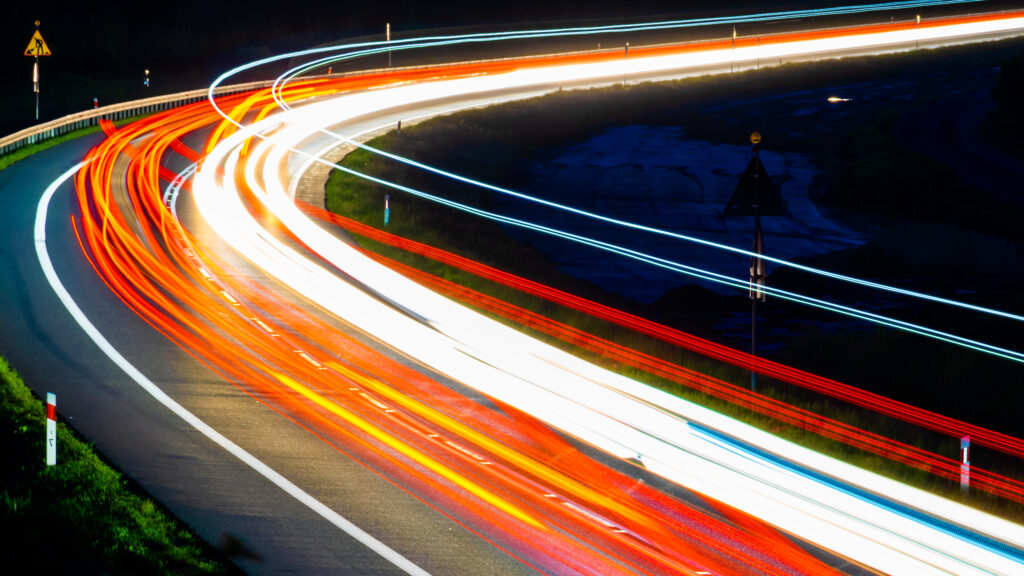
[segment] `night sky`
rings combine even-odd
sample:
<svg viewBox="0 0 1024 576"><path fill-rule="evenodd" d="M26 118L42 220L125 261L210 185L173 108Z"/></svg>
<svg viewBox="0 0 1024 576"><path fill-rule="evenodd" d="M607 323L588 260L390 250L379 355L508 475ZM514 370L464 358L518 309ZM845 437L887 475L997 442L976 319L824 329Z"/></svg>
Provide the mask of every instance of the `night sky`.
<svg viewBox="0 0 1024 576"><path fill-rule="evenodd" d="M740 0L714 4L703 0L600 0L580 2L528 0L507 3L427 2L418 1L360 2L309 0L295 4L260 1L174 2L129 3L125 2L82 2L15 3L5 8L0 24L0 72L5 80L0 87L0 133L6 134L33 124L32 58L22 55L39 19L42 23L40 30L54 55L41 60L41 117L43 121L90 107L95 96L102 105L146 96L203 87L216 76L235 65L261 57L348 38L383 33L385 22L391 22L394 36L435 28L479 25L491 29L600 21L608 23L674 16L703 16L756 9L817 7L861 3L847 0L771 2ZM151 88L145 90L142 83L144 69L152 70Z"/></svg>

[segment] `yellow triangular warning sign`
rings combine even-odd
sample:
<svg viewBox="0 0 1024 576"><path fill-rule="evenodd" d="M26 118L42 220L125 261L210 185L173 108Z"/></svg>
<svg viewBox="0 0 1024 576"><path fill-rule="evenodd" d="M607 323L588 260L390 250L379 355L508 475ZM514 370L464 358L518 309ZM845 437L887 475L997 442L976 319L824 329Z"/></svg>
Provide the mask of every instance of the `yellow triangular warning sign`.
<svg viewBox="0 0 1024 576"><path fill-rule="evenodd" d="M51 55L50 50L38 29L36 30L32 37L24 54L27 56L47 56Z"/></svg>

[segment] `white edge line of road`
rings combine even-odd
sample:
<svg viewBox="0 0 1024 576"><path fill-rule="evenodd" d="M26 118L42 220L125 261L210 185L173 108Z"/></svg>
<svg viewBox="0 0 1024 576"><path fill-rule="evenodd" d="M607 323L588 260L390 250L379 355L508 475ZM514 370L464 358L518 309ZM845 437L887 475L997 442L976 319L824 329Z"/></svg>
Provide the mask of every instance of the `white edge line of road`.
<svg viewBox="0 0 1024 576"><path fill-rule="evenodd" d="M430 576L427 572L345 518L294 484L282 475L205 423L174 400L125 358L117 350L96 328L77 305L58 277L47 251L45 229L49 202L59 187L88 162L81 162L65 172L47 187L37 207L34 229L35 247L39 262L52 289L76 322L105 355L119 367L144 390L173 413L211 440L310 509L406 573L417 576Z"/></svg>

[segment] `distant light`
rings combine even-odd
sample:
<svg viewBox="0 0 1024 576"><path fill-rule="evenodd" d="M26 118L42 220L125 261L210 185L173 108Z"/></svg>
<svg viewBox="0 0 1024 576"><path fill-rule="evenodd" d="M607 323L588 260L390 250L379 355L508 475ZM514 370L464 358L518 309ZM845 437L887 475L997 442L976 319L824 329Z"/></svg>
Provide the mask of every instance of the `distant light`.
<svg viewBox="0 0 1024 576"><path fill-rule="evenodd" d="M846 102L850 101L853 99L835 96L831 96L827 98L828 103Z"/></svg>

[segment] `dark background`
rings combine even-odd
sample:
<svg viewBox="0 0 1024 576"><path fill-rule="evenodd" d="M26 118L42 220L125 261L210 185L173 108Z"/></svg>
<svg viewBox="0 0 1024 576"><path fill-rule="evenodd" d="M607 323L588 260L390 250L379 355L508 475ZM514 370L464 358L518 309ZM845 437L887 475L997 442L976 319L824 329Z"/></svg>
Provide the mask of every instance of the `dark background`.
<svg viewBox="0 0 1024 576"><path fill-rule="evenodd" d="M149 2L58 1L10 2L0 20L0 136L33 125L35 100L32 90L32 58L23 55L38 18L41 32L54 55L41 58L40 122L92 107L94 96L101 106L147 96L200 88L231 67L254 59L353 37L376 35L382 40L385 22L391 22L393 37L409 36L428 29L471 26L498 29L647 20L665 17L685 17L869 3L846 0L817 1L809 0L729 0L720 3L703 0L596 0L584 2L562 0L502 2L438 2L395 0L384 2L307 0L293 4L267 1ZM151 70L151 87L143 87L144 69ZM979 10L997 3L985 2L975 5Z"/></svg>

